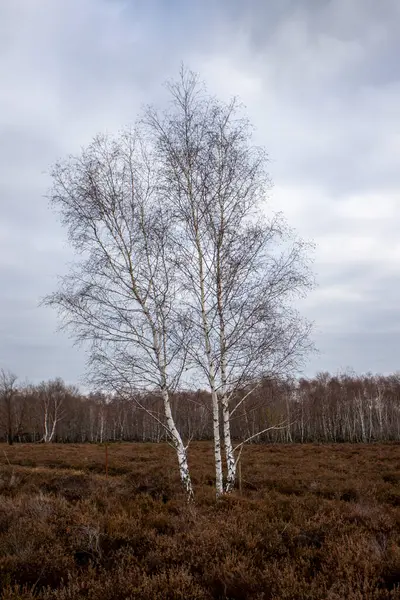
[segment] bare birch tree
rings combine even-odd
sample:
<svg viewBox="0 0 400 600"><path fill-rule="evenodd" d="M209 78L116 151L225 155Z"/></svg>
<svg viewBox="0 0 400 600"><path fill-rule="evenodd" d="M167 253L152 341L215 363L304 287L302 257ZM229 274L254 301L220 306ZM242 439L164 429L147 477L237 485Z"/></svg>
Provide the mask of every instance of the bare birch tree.
<svg viewBox="0 0 400 600"><path fill-rule="evenodd" d="M81 257L66 276L62 278L59 291L48 297L45 302L58 308L65 326L71 329L76 340L89 343L89 367L92 381L101 389L108 389L122 398L132 399L156 419L167 433L177 455L181 481L189 499L194 497L187 459L187 449L176 426L171 409L170 394L178 386L186 361L187 350L181 344L183 322L177 309L180 287L171 240L171 221L168 207L162 205L156 189L153 163L145 143L135 131L126 131L114 140L101 135L80 155L55 166L52 174L54 184L50 197L69 233L70 241ZM163 401L163 416L153 412L141 404L139 390L157 390Z"/></svg>
<svg viewBox="0 0 400 600"><path fill-rule="evenodd" d="M40 405L43 427L43 435L42 442L49 443L53 441L55 436L58 423L63 418L65 400L67 391L64 383L60 378L53 381L43 382L39 387L38 392L40 400Z"/></svg>
<svg viewBox="0 0 400 600"><path fill-rule="evenodd" d="M286 373L297 367L309 346L309 324L292 308L292 301L311 287L312 281L307 264L308 245L292 236L281 214L266 217L266 201L269 182L266 166L267 158L264 150L251 144L251 128L247 120L241 117L237 100L225 104L208 95L196 75L182 68L180 79L168 85L173 106L163 115L149 107L144 121L155 139L160 170L159 189L173 209L178 234L175 240L178 264L185 286L185 303L187 323L195 334L188 347L192 366L203 374L212 398L217 495L232 489L235 483L237 461L230 432L232 398L240 387L258 384L261 377ZM220 432L222 428L227 470L226 484L223 483Z"/></svg>

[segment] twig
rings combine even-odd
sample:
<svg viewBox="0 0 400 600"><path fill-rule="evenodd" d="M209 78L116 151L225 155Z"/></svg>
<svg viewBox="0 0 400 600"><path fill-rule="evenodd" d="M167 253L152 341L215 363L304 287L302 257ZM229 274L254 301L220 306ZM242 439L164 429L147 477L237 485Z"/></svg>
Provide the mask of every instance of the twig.
<svg viewBox="0 0 400 600"><path fill-rule="evenodd" d="M233 449L233 453L234 452L239 448L243 446L246 443L266 432L272 430L277 430L284 429L291 425L295 423L295 421L289 422L291 423L281 422L280 424L266 428L247 438L239 444Z"/></svg>
<svg viewBox="0 0 400 600"><path fill-rule="evenodd" d="M247 393L245 395L231 411L230 414L231 417L237 409L246 399L249 396L261 385L259 383L255 386Z"/></svg>

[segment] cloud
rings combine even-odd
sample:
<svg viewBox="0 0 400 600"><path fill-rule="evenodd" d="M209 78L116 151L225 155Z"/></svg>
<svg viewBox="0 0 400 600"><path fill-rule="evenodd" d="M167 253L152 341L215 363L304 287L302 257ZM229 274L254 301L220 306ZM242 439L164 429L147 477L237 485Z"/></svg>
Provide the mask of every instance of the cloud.
<svg viewBox="0 0 400 600"><path fill-rule="evenodd" d="M399 322L400 278L399 206L400 171L397 165L400 147L400 78L398 29L400 5L396 0L377 3L373 0L278 0L274 2L229 0L194 3L174 1L70 0L3 0L0 4L0 132L2 143L0 150L0 366L7 366L34 381L59 375L74 383L84 372L84 352L73 347L65 335L56 332L57 320L52 310L38 307L38 299L56 287L56 277L66 271L71 255L63 230L47 206L48 169L57 159L86 145L98 131L115 131L133 120L143 103L163 103L166 94L160 83L177 73L181 60L200 72L211 90L223 98L240 95L256 128L255 140L266 146L270 156L270 173L275 184L270 206L283 211L302 236L316 241L315 266L319 287L300 307L316 322L316 339L321 354L311 360L307 372L351 366L360 371L392 371L398 368L396 360Z"/></svg>

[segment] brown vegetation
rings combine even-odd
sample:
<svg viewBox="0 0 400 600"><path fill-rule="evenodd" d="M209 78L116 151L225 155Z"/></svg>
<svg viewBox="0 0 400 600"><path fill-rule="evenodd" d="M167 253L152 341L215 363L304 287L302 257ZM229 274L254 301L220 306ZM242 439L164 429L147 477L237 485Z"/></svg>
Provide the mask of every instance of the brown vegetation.
<svg viewBox="0 0 400 600"><path fill-rule="evenodd" d="M164 444L114 444L109 447L108 479L104 471L105 447L95 445L18 445L1 450L0 507L0 575L1 597L6 600L51 599L183 599L231 599L378 600L400 598L400 446L396 444L342 445L256 445L245 448L242 458L242 491L214 502L213 459L211 443L195 443L190 448L189 456L196 490L196 504L188 506L181 491L173 450Z"/></svg>

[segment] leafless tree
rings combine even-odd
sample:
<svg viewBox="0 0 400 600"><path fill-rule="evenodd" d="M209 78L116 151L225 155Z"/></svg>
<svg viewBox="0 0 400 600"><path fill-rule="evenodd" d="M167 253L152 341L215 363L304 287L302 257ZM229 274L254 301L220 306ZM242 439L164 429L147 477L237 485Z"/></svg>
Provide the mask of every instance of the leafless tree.
<svg viewBox="0 0 400 600"><path fill-rule="evenodd" d="M322 373L311 379L281 378L266 377L259 381L256 388L252 382L237 391L230 401L230 427L237 460L244 443L280 442L284 443L335 442L356 442L398 441L400 437L400 373L387 376L367 374L359 375L347 373L341 374ZM139 404L129 398L106 392L84 395L72 386L65 386L62 415L57 424L53 441L78 443L122 440L127 441L164 442L167 438L167 432L161 423L153 418L152 414L162 416L163 402L160 394L155 390L136 392ZM41 385L18 385L14 382L14 396L12 402L11 436L7 432L7 411L0 395L0 442L7 442L8 437L15 442L37 442L43 440L44 427ZM184 389L182 385L170 396L172 415L183 439L200 440L211 440L213 436L212 409L209 391Z"/></svg>
<svg viewBox="0 0 400 600"><path fill-rule="evenodd" d="M53 441L59 421L63 418L65 401L67 393L68 392L64 383L60 378L53 381L42 382L39 387L38 391L40 402L40 408L43 426L43 442L48 443Z"/></svg>
<svg viewBox="0 0 400 600"><path fill-rule="evenodd" d="M126 131L116 138L100 136L79 156L56 165L52 173L54 185L50 196L52 204L59 211L63 223L68 229L70 241L80 257L67 276L62 278L59 291L49 296L45 302L58 308L65 326L69 328L77 340L88 344L91 381L101 389L106 389L124 399L131 399L156 420L165 431L177 454L181 480L189 499L194 497L187 459L187 450L172 414L170 396L177 387L186 364L187 350L180 343L185 325L178 310L181 288L173 249L171 231L173 224L168 206L164 205L157 189L153 158L144 138L136 131ZM163 414L156 413L141 403L139 390L156 390L163 401Z"/></svg>
<svg viewBox="0 0 400 600"><path fill-rule="evenodd" d="M187 462L187 451L173 417L171 397L185 377L185 381L206 388L211 397L217 496L234 488L237 460L231 434L232 416L258 386L262 377L286 374L297 367L309 346L309 325L293 308L293 300L311 287L312 282L306 259L309 246L292 235L279 213L267 219L265 203L269 186L265 151L252 145L250 124L240 116L240 108L235 100L226 105L209 96L194 74L182 69L179 81L168 85L173 107L163 114L148 108L136 131L127 131L115 139L99 135L83 154L55 167L51 199L69 230L70 240L81 256L69 275L63 278L59 292L47 298L47 303L58 307L67 327L71 327L77 340L90 343L90 365L93 383L117 396L122 403L133 397L138 407L150 414L167 433L177 453L181 478L189 497L193 494ZM157 390L163 403L163 415L142 404L139 391ZM221 430L228 474L224 485L221 444ZM124 428L123 419L117 417L112 430ZM245 396L237 402L237 392L246 388Z"/></svg>
<svg viewBox="0 0 400 600"><path fill-rule="evenodd" d="M8 444L12 445L15 438L21 433L24 409L23 411L24 405L20 398L18 398L17 380L17 376L11 372L0 368L0 409L1 421L6 434L6 437Z"/></svg>
<svg viewBox="0 0 400 600"><path fill-rule="evenodd" d="M159 172L158 188L167 205L172 207L176 235L174 242L178 266L184 286L182 301L186 323L194 334L190 340L182 339L182 346L187 347L191 365L210 391L212 403L217 496L232 489L235 483L237 461L231 437L231 401L239 388L256 386L262 376L286 374L297 367L310 347L309 325L293 308L293 300L307 291L313 284L307 261L309 245L294 237L279 213L267 219L266 202L269 181L266 169L267 158L264 150L251 144L252 131L247 119L240 117L240 108L236 100L225 104L208 95L195 74L182 68L179 80L168 85L172 100L172 108L163 114L149 107L144 122L155 142ZM227 468L227 479L224 487L221 453L221 413L223 438Z"/></svg>

